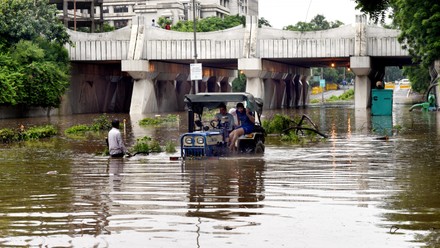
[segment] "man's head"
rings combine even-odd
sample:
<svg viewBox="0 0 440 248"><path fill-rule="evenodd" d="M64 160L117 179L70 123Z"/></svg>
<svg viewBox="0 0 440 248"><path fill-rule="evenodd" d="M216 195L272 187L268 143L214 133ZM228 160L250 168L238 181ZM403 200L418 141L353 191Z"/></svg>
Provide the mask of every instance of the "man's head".
<svg viewBox="0 0 440 248"><path fill-rule="evenodd" d="M112 120L112 124L111 122L112 127L120 129L119 128L119 120L117 119Z"/></svg>
<svg viewBox="0 0 440 248"><path fill-rule="evenodd" d="M224 103L220 103L220 105L218 107L221 114L224 115L227 113L226 109L226 105Z"/></svg>

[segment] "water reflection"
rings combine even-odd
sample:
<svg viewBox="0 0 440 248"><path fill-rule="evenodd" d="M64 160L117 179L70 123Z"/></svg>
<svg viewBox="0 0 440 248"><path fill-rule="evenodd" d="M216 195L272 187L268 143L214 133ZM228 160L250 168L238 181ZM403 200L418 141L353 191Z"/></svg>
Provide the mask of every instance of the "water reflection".
<svg viewBox="0 0 440 248"><path fill-rule="evenodd" d="M437 112L408 112L409 106L395 105L392 117L375 117L367 110L359 110L348 107L317 107L264 112L266 117L279 113L295 116L306 114L330 137L324 143L288 144L268 137L265 154L261 157L224 158L199 161L170 161L168 157L178 155L162 153L119 159L111 159L98 155L103 151L105 133L80 140L63 136L42 141L0 145L0 246L94 247L176 247L219 247L223 246L274 247L288 246L309 247L400 247L439 246L440 212L440 175L439 164L440 126ZM181 121L173 126L159 127L142 127L138 125L139 118L126 115L116 115L121 119L128 119L123 138L129 146L134 144L135 140L146 135L162 140L175 140L186 128L185 113L179 113ZM99 115L77 115L79 116L7 120L0 120L1 127L22 123L26 125L54 123L62 129L74 124L86 123ZM398 133L390 133L389 128L397 125L402 127ZM391 137L387 140L379 140L385 133Z"/></svg>
<svg viewBox="0 0 440 248"><path fill-rule="evenodd" d="M189 210L187 216L195 217L193 216L219 219L232 219L236 216L248 216L257 214L249 209L263 207L260 201L264 200L264 170L265 164L264 160L242 158L240 159L225 159L201 161L185 161L183 167L186 174L190 181L188 198L189 198L188 206Z"/></svg>

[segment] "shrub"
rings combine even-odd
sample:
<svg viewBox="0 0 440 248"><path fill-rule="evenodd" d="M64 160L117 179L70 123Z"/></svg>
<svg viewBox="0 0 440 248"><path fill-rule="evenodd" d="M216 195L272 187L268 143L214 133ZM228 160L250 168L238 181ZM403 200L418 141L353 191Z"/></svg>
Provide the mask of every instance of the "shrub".
<svg viewBox="0 0 440 248"><path fill-rule="evenodd" d="M171 141L167 141L165 147L165 151L168 153L174 153L176 152L176 148L174 143Z"/></svg>
<svg viewBox="0 0 440 248"><path fill-rule="evenodd" d="M90 131L90 127L86 125L81 124L79 125L75 125L68 128L64 131L67 134L75 134L82 133L88 131Z"/></svg>
<svg viewBox="0 0 440 248"><path fill-rule="evenodd" d="M153 139L152 141L151 139L149 146L150 144L150 152L159 153L163 151L161 146L160 145L158 141Z"/></svg>
<svg viewBox="0 0 440 248"><path fill-rule="evenodd" d="M179 116L177 115L172 115L170 114L165 117L159 116L152 118L145 118L139 121L139 125L142 126L155 126L160 125L166 123L170 123L175 122L179 120Z"/></svg>
<svg viewBox="0 0 440 248"><path fill-rule="evenodd" d="M279 114L275 114L270 120L264 120L262 121L262 125L266 132L269 133L281 133L290 126L292 122L290 118L288 116Z"/></svg>
<svg viewBox="0 0 440 248"><path fill-rule="evenodd" d="M18 138L16 133L12 129L8 128L3 128L5 129L0 129L0 142L5 143L11 142L18 139L16 138Z"/></svg>
<svg viewBox="0 0 440 248"><path fill-rule="evenodd" d="M54 126L50 125L45 125L47 126L40 126L32 127L22 133L21 136L23 140L33 140L37 139L50 137L55 135L57 134L57 130Z"/></svg>
<svg viewBox="0 0 440 248"><path fill-rule="evenodd" d="M132 153L147 153L147 155L150 151L149 143L151 140L151 138L147 136L146 136L142 138L138 138L135 144L132 149Z"/></svg>
<svg viewBox="0 0 440 248"><path fill-rule="evenodd" d="M94 119L94 120L90 128L91 130L96 131L104 130L108 130L112 128L111 123L111 121L109 121L109 117L105 114L103 114L98 117L99 118Z"/></svg>

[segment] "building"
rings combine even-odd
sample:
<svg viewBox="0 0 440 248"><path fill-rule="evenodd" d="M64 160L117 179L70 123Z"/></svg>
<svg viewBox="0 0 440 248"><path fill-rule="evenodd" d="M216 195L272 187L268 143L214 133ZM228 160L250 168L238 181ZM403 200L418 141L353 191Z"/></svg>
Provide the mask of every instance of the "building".
<svg viewBox="0 0 440 248"><path fill-rule="evenodd" d="M72 29L75 23L78 26L87 26L94 30L94 25L102 23L102 20L117 28L120 28L128 25L134 15L146 15L147 19L156 20L162 17L170 19L172 23L176 23L182 20L193 20L193 0L52 0L51 3L57 3L58 10L63 10L62 18L66 26ZM213 16L222 17L232 15L254 15L258 16L258 0L194 0L196 4L196 18L204 18ZM92 12L90 10L93 5L96 11ZM74 11L74 2L76 5L76 11ZM81 2L83 8L79 8Z"/></svg>
<svg viewBox="0 0 440 248"><path fill-rule="evenodd" d="M103 4L103 0L50 0L49 3L56 4L58 10L62 11L59 18L63 20L65 26L73 30L77 30L77 28L89 28L91 32L95 32L95 30L101 26L104 22L104 18L102 14Z"/></svg>

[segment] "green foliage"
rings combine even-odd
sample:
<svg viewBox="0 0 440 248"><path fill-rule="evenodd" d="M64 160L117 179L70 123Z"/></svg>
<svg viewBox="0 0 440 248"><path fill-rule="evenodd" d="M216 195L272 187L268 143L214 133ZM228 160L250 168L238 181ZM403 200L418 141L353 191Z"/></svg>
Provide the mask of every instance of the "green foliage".
<svg viewBox="0 0 440 248"><path fill-rule="evenodd" d="M0 129L0 142L3 143L7 143L12 141L17 140L18 135L17 134L13 129L7 128L3 128L5 129Z"/></svg>
<svg viewBox="0 0 440 248"><path fill-rule="evenodd" d="M34 140L42 138L45 138L53 136L57 134L57 130L54 126L50 125L45 125L47 126L40 126L32 127L22 132L21 137L22 140Z"/></svg>
<svg viewBox="0 0 440 248"><path fill-rule="evenodd" d="M105 114L103 114L98 117L99 118L94 119L93 123L90 128L91 130L96 131L104 130L108 130L112 128L111 123L108 116Z"/></svg>
<svg viewBox="0 0 440 248"><path fill-rule="evenodd" d="M370 15L371 20L372 19L376 22L380 21L383 22L385 21L385 12L388 8L389 6L390 0L355 0L356 4L356 9L360 9L363 12L369 15Z"/></svg>
<svg viewBox="0 0 440 248"><path fill-rule="evenodd" d="M21 40L34 40L40 37L42 37L49 42L55 42L62 45L69 42L69 37L62 22L60 22L57 16L57 10L55 5L51 4L46 0L0 0L0 43L5 44L9 47Z"/></svg>
<svg viewBox="0 0 440 248"><path fill-rule="evenodd" d="M153 152L155 153L159 153L163 151L162 148L157 140L152 139L151 137L145 136L142 138L138 138L135 144L131 150L132 153L149 153Z"/></svg>
<svg viewBox="0 0 440 248"><path fill-rule="evenodd" d="M142 126L154 126L161 125L165 123L170 123L177 122L179 118L179 116L178 115L174 115L170 114L165 117L159 116L152 118L145 118L139 121L139 125Z"/></svg>
<svg viewBox="0 0 440 248"><path fill-rule="evenodd" d="M82 133L86 133L84 132L90 131L90 127L87 125L82 124L78 125L75 125L68 128L64 131L66 135L67 134L72 134L76 135Z"/></svg>
<svg viewBox="0 0 440 248"><path fill-rule="evenodd" d="M408 46L409 53L413 56L413 60L417 62L421 61L425 68L428 68L435 60L440 58L440 2L437 0L428 0L424 1L412 0L389 0L394 10L394 20L400 28L401 32L399 39L400 42L405 42Z"/></svg>
<svg viewBox="0 0 440 248"><path fill-rule="evenodd" d="M171 25L172 23L171 19L164 17L159 17L158 22L157 20L157 25L159 25L159 27L164 28L165 28L166 25Z"/></svg>
<svg viewBox="0 0 440 248"><path fill-rule="evenodd" d="M344 79L348 82L355 78L355 76L353 72L349 71L344 67L340 67L334 68L328 67L330 68L312 68L312 73L314 77L322 78L326 80L326 82L341 83ZM319 86L319 81L314 80L312 84L314 86ZM322 74L321 72L322 69Z"/></svg>
<svg viewBox="0 0 440 248"><path fill-rule="evenodd" d="M430 77L428 69L426 68L422 65L418 65L414 66L404 67L403 71L404 71L405 76L406 74L409 80L410 80L412 89L417 92L421 92L424 93L428 88L430 84Z"/></svg>
<svg viewBox="0 0 440 248"><path fill-rule="evenodd" d="M272 133L281 133L290 126L292 122L289 116L279 114L275 114L271 119L267 120L266 119L262 121L262 125L266 132L267 133L271 134Z"/></svg>
<svg viewBox="0 0 440 248"><path fill-rule="evenodd" d="M401 43L406 42L409 53L412 55L415 62L421 62L424 68L428 68L440 55L440 2L437 0L427 0L423 1L415 0L355 0L357 4L357 8L366 13L376 22L380 21L384 23L385 15L385 11L391 6L394 15L390 15L394 23L401 31L399 39Z"/></svg>
<svg viewBox="0 0 440 248"><path fill-rule="evenodd" d="M309 23L303 22L298 22L297 24L293 25L289 25L283 28L283 30L295 31L299 31L303 32L308 31L312 31L325 30L338 27L343 25L345 24L338 20L334 22L328 22L323 15L322 15L317 14Z"/></svg>
<svg viewBox="0 0 440 248"><path fill-rule="evenodd" d="M71 82L69 76L70 72L68 54L63 45L70 41L63 24L56 18L56 9L54 5L48 5L48 1L38 0L0 0L0 105L13 105L20 104L24 106L58 107L62 96Z"/></svg>
<svg viewBox="0 0 440 248"><path fill-rule="evenodd" d="M171 141L167 141L165 145L165 151L168 153L175 153L176 151L176 145Z"/></svg>
<svg viewBox="0 0 440 248"><path fill-rule="evenodd" d="M240 73L238 77L233 80L232 85L232 91L235 92L245 92L246 88L246 84L247 80L246 75L242 73Z"/></svg>
<svg viewBox="0 0 440 248"><path fill-rule="evenodd" d="M135 144L132 149L132 153L148 153L150 152L150 148L149 143L152 139L150 137L146 136L142 138L138 138Z"/></svg>
<svg viewBox="0 0 440 248"><path fill-rule="evenodd" d="M150 148L150 152L157 153L159 153L163 151L162 148L157 140L152 139L149 144Z"/></svg>
<svg viewBox="0 0 440 248"><path fill-rule="evenodd" d="M271 27L271 25L268 20L267 20L263 17L261 17L258 21L258 25L260 28L264 26L269 27Z"/></svg>
<svg viewBox="0 0 440 248"><path fill-rule="evenodd" d="M22 130L15 130L7 128L1 129L0 130L0 142L4 143L20 141L35 140L43 138L47 138L53 136L57 134L57 129L52 125L46 125L44 126L37 126Z"/></svg>
<svg viewBox="0 0 440 248"><path fill-rule="evenodd" d="M329 102L336 101L340 101L353 100L354 98L354 89L349 89L339 96L336 96L332 95L329 99L325 100Z"/></svg>
<svg viewBox="0 0 440 248"><path fill-rule="evenodd" d="M390 67L385 67L385 72L386 82L393 82L401 79L404 78L403 73L403 71L396 66L388 66Z"/></svg>
<svg viewBox="0 0 440 248"><path fill-rule="evenodd" d="M303 142L303 140L301 136L297 135L295 131L292 130L288 132L288 133L281 136L281 141L286 142L295 143L299 143Z"/></svg>
<svg viewBox="0 0 440 248"><path fill-rule="evenodd" d="M71 136L69 137L76 136L81 136L86 134L89 132L95 132L95 133L100 131L107 130L111 129L111 121L110 123L109 118L106 114L102 114L97 118L94 119L92 124L89 125L83 124L74 125L68 128L64 131L65 134Z"/></svg>
<svg viewBox="0 0 440 248"><path fill-rule="evenodd" d="M225 16L224 18L216 17L209 17L197 20L196 23L196 32L206 32L222 30L245 24L245 16L234 15L236 16ZM194 30L193 25L193 21L180 21L170 28L175 31L188 32L193 32Z"/></svg>

